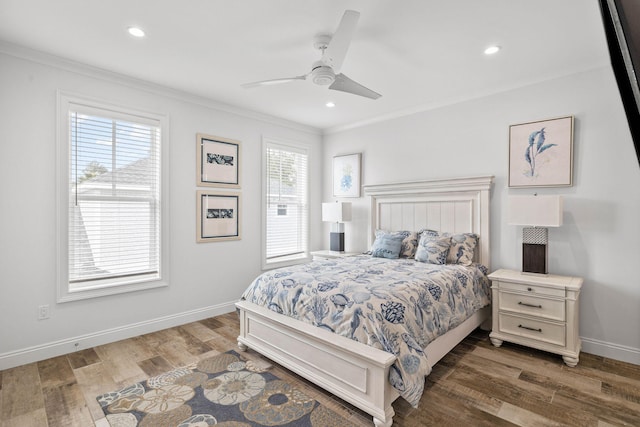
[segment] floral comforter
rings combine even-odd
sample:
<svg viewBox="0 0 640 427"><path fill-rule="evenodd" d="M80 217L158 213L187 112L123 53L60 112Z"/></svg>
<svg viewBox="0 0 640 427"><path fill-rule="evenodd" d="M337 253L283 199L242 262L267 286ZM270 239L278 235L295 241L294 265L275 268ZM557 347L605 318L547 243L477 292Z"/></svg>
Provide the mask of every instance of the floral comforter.
<svg viewBox="0 0 640 427"><path fill-rule="evenodd" d="M490 303L490 287L486 268L478 263L470 266L427 264L408 259L392 260L361 255L332 260L314 261L310 263L268 271L258 276L244 293L242 299L267 307L274 311L328 330L393 354L398 358L390 368L389 381L410 404L417 408L424 387L424 378L431 372L423 349L434 339L461 323L478 310Z"/></svg>

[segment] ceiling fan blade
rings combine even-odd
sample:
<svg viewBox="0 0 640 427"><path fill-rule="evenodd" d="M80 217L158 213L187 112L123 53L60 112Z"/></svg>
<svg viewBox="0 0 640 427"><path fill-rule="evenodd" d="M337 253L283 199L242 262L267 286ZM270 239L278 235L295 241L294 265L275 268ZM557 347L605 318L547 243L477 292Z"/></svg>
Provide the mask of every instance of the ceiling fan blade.
<svg viewBox="0 0 640 427"><path fill-rule="evenodd" d="M378 99L382 95L369 89L354 81L349 78L343 74L337 74L335 77L335 81L329 87L329 89L341 91L365 97L372 99Z"/></svg>
<svg viewBox="0 0 640 427"><path fill-rule="evenodd" d="M259 86L275 85L277 84L286 83L297 80L306 80L307 75L302 75L300 76L291 77L285 78L273 79L247 83L240 85L244 88L251 88Z"/></svg>
<svg viewBox="0 0 640 427"><path fill-rule="evenodd" d="M323 62L333 68L335 72L339 71L342 65L353 36L360 14L359 12L351 10L346 10L323 55Z"/></svg>

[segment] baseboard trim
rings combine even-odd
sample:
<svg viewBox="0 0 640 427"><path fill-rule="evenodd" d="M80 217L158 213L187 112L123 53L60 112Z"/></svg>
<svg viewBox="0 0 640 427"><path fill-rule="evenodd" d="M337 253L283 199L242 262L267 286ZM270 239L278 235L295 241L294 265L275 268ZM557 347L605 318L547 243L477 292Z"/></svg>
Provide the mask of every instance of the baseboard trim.
<svg viewBox="0 0 640 427"><path fill-rule="evenodd" d="M212 317L231 312L235 310L235 301L216 305L148 320L132 324L65 339L14 351L0 354L0 371L22 365L35 362L81 350L165 329Z"/></svg>
<svg viewBox="0 0 640 427"><path fill-rule="evenodd" d="M6 353L0 354L0 371L81 350L137 336L231 312L235 310L235 301L234 301L171 315L84 335L61 340ZM629 363L640 365L640 349L589 338L581 337L583 352Z"/></svg>
<svg viewBox="0 0 640 427"><path fill-rule="evenodd" d="M583 352L592 354L638 365L640 365L640 349L594 339L581 337L582 341L582 350Z"/></svg>

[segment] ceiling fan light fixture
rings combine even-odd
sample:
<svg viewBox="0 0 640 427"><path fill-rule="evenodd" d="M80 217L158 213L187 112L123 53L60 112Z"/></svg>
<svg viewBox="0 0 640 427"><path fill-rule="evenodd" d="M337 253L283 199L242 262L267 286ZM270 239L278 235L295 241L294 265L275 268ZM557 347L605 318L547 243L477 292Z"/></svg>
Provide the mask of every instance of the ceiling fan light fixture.
<svg viewBox="0 0 640 427"><path fill-rule="evenodd" d="M323 64L320 60L319 63L314 64L314 67L311 72L312 82L318 85L328 85L332 84L335 80L335 74L332 68Z"/></svg>

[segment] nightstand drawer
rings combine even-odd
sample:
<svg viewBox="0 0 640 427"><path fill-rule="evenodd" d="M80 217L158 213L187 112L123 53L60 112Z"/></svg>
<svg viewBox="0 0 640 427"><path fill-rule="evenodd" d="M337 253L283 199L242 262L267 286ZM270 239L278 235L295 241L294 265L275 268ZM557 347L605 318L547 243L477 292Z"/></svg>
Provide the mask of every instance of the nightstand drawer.
<svg viewBox="0 0 640 427"><path fill-rule="evenodd" d="M510 311L521 314L526 314L538 317L561 321L565 321L565 300L555 300L533 296L505 292L501 292L499 300L499 310Z"/></svg>
<svg viewBox="0 0 640 427"><path fill-rule="evenodd" d="M500 281L500 288L504 290L509 290L538 295L543 295L560 297L564 298L566 296L566 292L564 288L558 288L539 286L528 284L523 284L505 281Z"/></svg>
<svg viewBox="0 0 640 427"><path fill-rule="evenodd" d="M564 324L557 324L540 320L535 320L527 318L514 316L503 313L499 315L499 328L500 332L516 335L561 346L565 346L566 340L565 338L566 334Z"/></svg>

